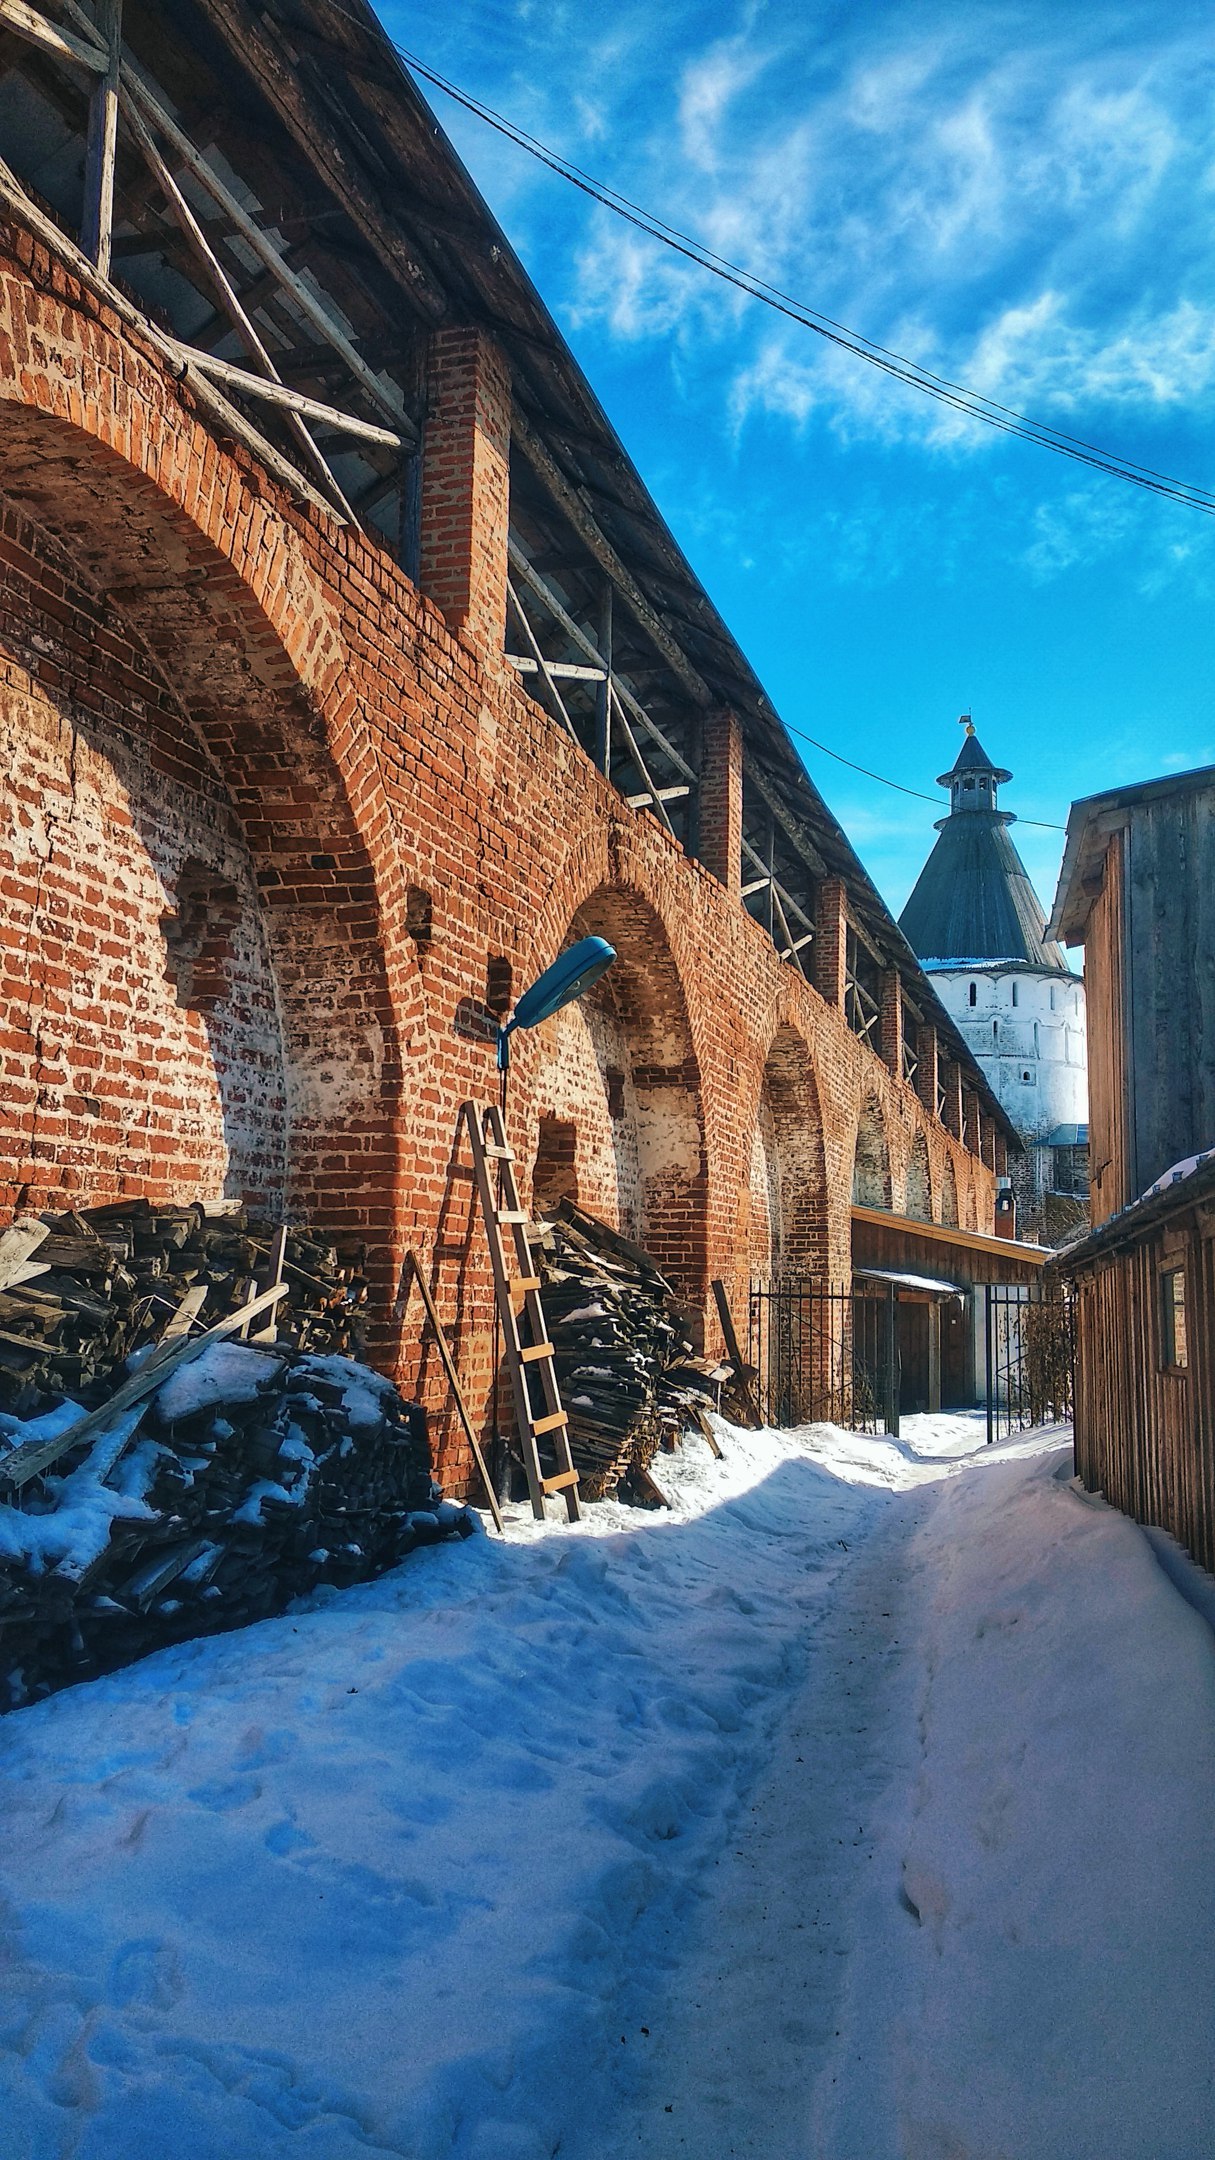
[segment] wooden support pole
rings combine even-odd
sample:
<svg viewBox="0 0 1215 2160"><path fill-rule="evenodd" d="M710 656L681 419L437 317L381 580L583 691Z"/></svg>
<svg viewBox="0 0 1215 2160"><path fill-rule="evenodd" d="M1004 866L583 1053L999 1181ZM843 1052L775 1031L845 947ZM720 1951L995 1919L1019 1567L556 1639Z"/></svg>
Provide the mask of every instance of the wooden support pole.
<svg viewBox="0 0 1215 2160"><path fill-rule="evenodd" d="M98 75L107 74L109 66L108 56L95 43L97 32L90 23L88 41L51 22L24 0L0 0L0 26L51 53L55 58L79 65Z"/></svg>
<svg viewBox="0 0 1215 2160"><path fill-rule="evenodd" d="M611 755L611 728L610 685L613 643L613 589L610 579L605 578L601 598L599 625L599 649L603 659L605 672L596 695L596 722L595 763L605 776L610 777Z"/></svg>
<svg viewBox="0 0 1215 2160"><path fill-rule="evenodd" d="M122 0L98 0L97 33L106 46L107 66L90 99L86 152L82 246L102 276L109 277L111 256L115 165L118 119L121 52Z"/></svg>
<svg viewBox="0 0 1215 2160"><path fill-rule="evenodd" d="M764 1423L751 1388L749 1370L742 1358L724 1282L716 1278L711 1286L730 1363L733 1368L741 1396L756 1429L761 1429Z"/></svg>
<svg viewBox="0 0 1215 2160"><path fill-rule="evenodd" d="M504 1524L495 1490L488 1471L478 1437L475 1433L459 1381L455 1364L430 1291L415 1253L411 1250L407 1256L407 1265L410 1271L410 1283L417 1282L431 1329L465 1435L467 1439L498 1531L505 1537Z"/></svg>

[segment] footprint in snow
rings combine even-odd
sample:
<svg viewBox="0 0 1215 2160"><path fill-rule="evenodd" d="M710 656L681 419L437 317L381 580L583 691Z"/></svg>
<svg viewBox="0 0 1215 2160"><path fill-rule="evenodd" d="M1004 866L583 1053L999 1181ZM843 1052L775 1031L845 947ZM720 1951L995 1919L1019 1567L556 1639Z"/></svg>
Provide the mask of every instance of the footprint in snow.
<svg viewBox="0 0 1215 2160"><path fill-rule="evenodd" d="M154 1937L132 1939L119 1949L111 1962L106 1992L111 2004L121 2009L136 2005L153 2009L168 2009L180 1998L184 1986L176 1953L172 1946Z"/></svg>
<svg viewBox="0 0 1215 2160"><path fill-rule="evenodd" d="M285 1857L301 1850L313 1847L316 1841L311 1835L288 1820L283 1820L271 1826L264 1838L265 1847L273 1854L279 1857Z"/></svg>
<svg viewBox="0 0 1215 2160"><path fill-rule="evenodd" d="M216 1812L226 1812L236 1809L260 1798L263 1786L255 1779L247 1777L226 1780L220 1779L209 1781L190 1790L187 1797L197 1804Z"/></svg>

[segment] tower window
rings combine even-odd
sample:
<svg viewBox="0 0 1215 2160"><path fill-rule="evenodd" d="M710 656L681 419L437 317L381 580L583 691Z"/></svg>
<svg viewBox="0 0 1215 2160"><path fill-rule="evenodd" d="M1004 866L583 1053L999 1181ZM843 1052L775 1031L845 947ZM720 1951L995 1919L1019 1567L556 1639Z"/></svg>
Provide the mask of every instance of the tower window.
<svg viewBox="0 0 1215 2160"><path fill-rule="evenodd" d="M1019 1001L1019 985L1015 980L1011 987L1011 1001L1014 1008L1018 1007Z"/></svg>
<svg viewBox="0 0 1215 2160"><path fill-rule="evenodd" d="M969 985L969 1003L971 1007L975 1007L977 1003L977 984L972 980Z"/></svg>

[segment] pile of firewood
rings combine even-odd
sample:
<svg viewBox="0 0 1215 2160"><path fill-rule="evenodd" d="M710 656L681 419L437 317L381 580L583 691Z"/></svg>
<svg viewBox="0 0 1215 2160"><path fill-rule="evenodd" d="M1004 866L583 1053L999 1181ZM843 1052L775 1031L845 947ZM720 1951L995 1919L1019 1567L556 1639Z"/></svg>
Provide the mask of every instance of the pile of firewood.
<svg viewBox="0 0 1215 2160"><path fill-rule="evenodd" d="M191 1297L191 1320L203 1327L242 1305L275 1276L281 1232L240 1208L154 1207L142 1200L42 1217L25 1262L0 1263L0 1409L27 1417L64 1394L88 1406L103 1400L133 1351L158 1340L186 1297ZM367 1295L361 1247L341 1255L331 1243L299 1228L286 1231L281 1270L288 1291L274 1313L278 1337L302 1349L362 1353L359 1314ZM5 1244L21 1251L19 1229L5 1233Z"/></svg>
<svg viewBox="0 0 1215 2160"><path fill-rule="evenodd" d="M685 1429L718 1404L721 1386L730 1369L698 1356L688 1330L687 1318L669 1285L647 1253L566 1200L528 1232L551 1338L562 1404L568 1416L571 1453L580 1475L580 1497L590 1501L614 1495L651 1502L657 1490L649 1470L660 1448L674 1448Z"/></svg>
<svg viewBox="0 0 1215 2160"><path fill-rule="evenodd" d="M15 1706L170 1642L266 1617L320 1584L348 1585L393 1565L416 1545L477 1528L470 1510L445 1502L431 1477L425 1414L351 1355L365 1289L360 1265L303 1230L280 1235L239 1215L128 1206L21 1222L0 1236L0 1653L0 1708Z"/></svg>

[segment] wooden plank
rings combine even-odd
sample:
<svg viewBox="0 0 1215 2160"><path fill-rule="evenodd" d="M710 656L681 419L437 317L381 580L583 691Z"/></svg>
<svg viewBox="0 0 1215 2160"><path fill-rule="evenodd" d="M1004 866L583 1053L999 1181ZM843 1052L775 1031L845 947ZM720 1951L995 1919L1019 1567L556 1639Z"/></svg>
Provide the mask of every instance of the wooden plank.
<svg viewBox="0 0 1215 2160"><path fill-rule="evenodd" d="M558 689L548 662L541 649L513 582L508 575L507 582L507 596L526 639L531 648L536 667L542 678L557 716L573 739L578 740L571 717Z"/></svg>
<svg viewBox="0 0 1215 2160"><path fill-rule="evenodd" d="M160 1339L162 1344L173 1341L189 1334L192 1325L207 1300L208 1284L195 1284L186 1292L164 1330Z"/></svg>
<svg viewBox="0 0 1215 2160"><path fill-rule="evenodd" d="M18 1489L86 1438L105 1431L121 1413L154 1393L169 1375L202 1355L210 1343L237 1332L257 1311L267 1309L287 1293L287 1286L281 1283L264 1292L250 1304L220 1319L196 1338L175 1341L154 1351L130 1378L98 1409L88 1414L51 1440L21 1443L0 1459L0 1483Z"/></svg>
<svg viewBox="0 0 1215 2160"><path fill-rule="evenodd" d="M725 1287L723 1280L715 1279L711 1285L728 1354L745 1406L752 1418L755 1429L762 1428L764 1421L755 1402L748 1371L741 1354Z"/></svg>
<svg viewBox="0 0 1215 2160"><path fill-rule="evenodd" d="M719 1460L723 1459L723 1451L712 1429L706 1413L699 1409L695 1409L692 1414L694 1423L704 1438L715 1458Z"/></svg>
<svg viewBox="0 0 1215 2160"><path fill-rule="evenodd" d="M90 100L87 136L81 242L103 277L110 273L113 218L113 207L122 41L122 0L97 0L98 30L106 50L106 69Z"/></svg>
<svg viewBox="0 0 1215 2160"><path fill-rule="evenodd" d="M177 341L168 337L117 285L99 274L94 263L31 198L9 166L0 157L0 198L47 248L55 260L62 261L87 290L97 293L127 327L132 328L169 362L169 373L180 369ZM199 377L191 383L191 393L211 424L241 443L292 496L301 497L331 516L333 503L212 384Z"/></svg>
<svg viewBox="0 0 1215 2160"><path fill-rule="evenodd" d="M549 1413L540 1418L532 1420L532 1428L537 1437L554 1430L565 1427L568 1423L568 1416L563 1408Z"/></svg>
<svg viewBox="0 0 1215 2160"><path fill-rule="evenodd" d="M407 1265L410 1270L410 1288L416 1280L465 1436L468 1441L486 1496L488 1505L499 1533L505 1537L505 1530L498 1500L484 1458L479 1439L474 1429L460 1384L456 1367L430 1291L415 1253L411 1250L407 1256Z"/></svg>
<svg viewBox="0 0 1215 2160"><path fill-rule="evenodd" d="M712 693L664 624L578 494L522 412L516 407L512 420L512 436L593 557L607 573L615 587L695 705L706 708L713 702Z"/></svg>
<svg viewBox="0 0 1215 2160"><path fill-rule="evenodd" d="M54 24L23 0L0 0L0 24L59 59L85 68L94 74L105 75L109 67L109 55L95 43L77 36L62 26Z"/></svg>
<svg viewBox="0 0 1215 2160"><path fill-rule="evenodd" d="M50 1235L50 1227L34 1216L25 1216L18 1219L0 1234L0 1291L20 1280L30 1279L27 1269L32 1256Z"/></svg>
<svg viewBox="0 0 1215 2160"><path fill-rule="evenodd" d="M546 1496L578 1485L580 1478L578 1469L572 1469L542 1480L543 1490Z"/></svg>
<svg viewBox="0 0 1215 2160"><path fill-rule="evenodd" d="M186 375L196 371L256 400L280 408L355 439L400 452L414 448L413 437L361 419L333 405L300 392L283 383L276 372L263 377L180 341L177 346Z"/></svg>
<svg viewBox="0 0 1215 2160"><path fill-rule="evenodd" d="M514 541L508 541L508 554L511 565L531 588L565 630L570 640L596 666L604 666L604 657L587 634L568 612L545 580ZM694 768L614 674L611 679L619 699L627 706L635 720L654 738L687 780L696 785L698 778Z"/></svg>
<svg viewBox="0 0 1215 2160"><path fill-rule="evenodd" d="M280 1226L274 1237L271 1256L272 1262L271 1287L283 1283L288 1230L285 1224ZM273 1344L277 1338L276 1310L272 1308L267 1325L252 1338L257 1343Z"/></svg>
<svg viewBox="0 0 1215 2160"><path fill-rule="evenodd" d="M669 1510L672 1504L648 1469L633 1464L631 1468L631 1478L634 1485L642 1494L658 1505Z"/></svg>
<svg viewBox="0 0 1215 2160"><path fill-rule="evenodd" d="M123 61L121 81L124 94L137 103L145 119L169 142L187 167L226 214L241 237L294 302L318 334L341 358L372 402L390 417L403 435L410 425L377 376L309 287L293 271L255 220L247 213L160 102L134 63Z"/></svg>
<svg viewBox="0 0 1215 2160"><path fill-rule="evenodd" d="M523 1347L520 1351L520 1359L523 1364L538 1362L555 1355L555 1347L551 1342L546 1341L536 1345Z"/></svg>
<svg viewBox="0 0 1215 2160"><path fill-rule="evenodd" d="M564 662L546 661L547 672L556 679L594 682L602 685L608 678L607 668ZM505 656L507 663L523 674L540 672L537 661L531 658L507 652Z"/></svg>

